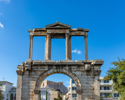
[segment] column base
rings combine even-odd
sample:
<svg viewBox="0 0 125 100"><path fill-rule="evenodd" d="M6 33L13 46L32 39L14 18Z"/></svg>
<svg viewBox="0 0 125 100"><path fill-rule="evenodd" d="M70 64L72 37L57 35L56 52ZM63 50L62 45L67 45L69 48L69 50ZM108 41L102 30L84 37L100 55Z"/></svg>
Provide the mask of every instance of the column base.
<svg viewBox="0 0 125 100"><path fill-rule="evenodd" d="M32 62L34 60L29 59L27 60L25 61L27 62Z"/></svg>
<svg viewBox="0 0 125 100"><path fill-rule="evenodd" d="M57 62L73 62L73 60L57 60Z"/></svg>
<svg viewBox="0 0 125 100"><path fill-rule="evenodd" d="M54 60L43 60L43 63L49 62L54 63L56 61Z"/></svg>

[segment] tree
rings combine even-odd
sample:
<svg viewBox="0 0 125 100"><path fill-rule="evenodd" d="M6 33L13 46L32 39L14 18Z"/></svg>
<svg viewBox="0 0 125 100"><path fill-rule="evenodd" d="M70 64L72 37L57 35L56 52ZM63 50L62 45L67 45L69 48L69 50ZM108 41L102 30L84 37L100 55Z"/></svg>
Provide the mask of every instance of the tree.
<svg viewBox="0 0 125 100"><path fill-rule="evenodd" d="M115 61L111 63L112 65L113 63L114 67L109 69L106 74L107 74L104 78L104 80L113 80L114 84L113 89L114 87L114 91L115 89L120 95L120 100L125 100L125 95L124 97L125 93L125 60L123 59L120 60L118 57L118 61Z"/></svg>
<svg viewBox="0 0 125 100"><path fill-rule="evenodd" d="M4 98L4 96L1 89L0 92L0 100L3 100Z"/></svg>
<svg viewBox="0 0 125 100"><path fill-rule="evenodd" d="M114 96L113 95L111 94L106 97L110 98Z"/></svg>
<svg viewBox="0 0 125 100"><path fill-rule="evenodd" d="M101 100L103 100L102 96L100 99Z"/></svg>

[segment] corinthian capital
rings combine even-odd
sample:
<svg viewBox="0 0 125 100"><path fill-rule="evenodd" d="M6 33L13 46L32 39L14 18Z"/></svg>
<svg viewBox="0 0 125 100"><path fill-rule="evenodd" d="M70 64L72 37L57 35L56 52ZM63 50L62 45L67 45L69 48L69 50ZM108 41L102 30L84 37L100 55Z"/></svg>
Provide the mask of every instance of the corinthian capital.
<svg viewBox="0 0 125 100"><path fill-rule="evenodd" d="M15 72L19 75L23 75L25 73L23 71L19 70L18 70Z"/></svg>

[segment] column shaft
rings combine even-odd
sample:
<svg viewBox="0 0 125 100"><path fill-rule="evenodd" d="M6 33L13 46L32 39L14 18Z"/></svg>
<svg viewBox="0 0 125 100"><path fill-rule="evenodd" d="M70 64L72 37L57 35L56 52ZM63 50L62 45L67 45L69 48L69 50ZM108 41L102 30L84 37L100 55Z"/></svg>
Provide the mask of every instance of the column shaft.
<svg viewBox="0 0 125 100"><path fill-rule="evenodd" d="M33 43L33 36L30 35L29 46L29 59L32 60L32 55Z"/></svg>
<svg viewBox="0 0 125 100"><path fill-rule="evenodd" d="M69 60L69 34L65 34L66 42L66 60Z"/></svg>
<svg viewBox="0 0 125 100"><path fill-rule="evenodd" d="M50 59L51 55L51 35L49 34L47 34L47 44L46 48L47 46L46 51L47 54L45 55L47 56L46 60L50 60L51 58Z"/></svg>
<svg viewBox="0 0 125 100"><path fill-rule="evenodd" d="M47 36L45 36L45 61L47 58Z"/></svg>
<svg viewBox="0 0 125 100"><path fill-rule="evenodd" d="M99 80L95 80L94 85L95 86L94 89L95 93L94 91L95 95L95 100L100 100L100 84Z"/></svg>
<svg viewBox="0 0 125 100"><path fill-rule="evenodd" d="M69 59L72 60L72 56L71 49L71 36L69 36Z"/></svg>
<svg viewBox="0 0 125 100"><path fill-rule="evenodd" d="M85 44L85 60L88 60L88 35L86 36L84 36Z"/></svg>

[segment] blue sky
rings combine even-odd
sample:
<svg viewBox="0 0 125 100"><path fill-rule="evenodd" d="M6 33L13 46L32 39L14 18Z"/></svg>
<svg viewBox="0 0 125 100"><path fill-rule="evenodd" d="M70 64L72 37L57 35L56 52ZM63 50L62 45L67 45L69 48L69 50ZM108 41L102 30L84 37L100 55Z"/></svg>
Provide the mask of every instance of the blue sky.
<svg viewBox="0 0 125 100"><path fill-rule="evenodd" d="M124 3L125 5L125 0L36 0L38 1L32 0L0 0L0 80L2 80L5 76L5 80L14 83L16 86L17 77L16 70L18 65L24 62L28 59L29 43L29 36L28 29L40 28L44 28L44 26L59 21L63 23L71 25L72 28L76 28L80 27L83 28L90 29L88 38L89 60L96 59L102 59L105 61L101 69L102 71L100 76L104 76L109 67L112 67L111 62L113 61L117 61L117 57L121 58L125 58L125 8ZM63 39L60 40L56 39L52 39L52 60L65 60L65 40ZM84 37L72 37L72 50L76 50L79 52L72 53L72 57L73 61L78 60L84 60ZM45 38L43 37L34 37L33 46L33 60L44 60ZM49 76L47 79L54 81L63 81L66 86L68 85L69 78L64 75L55 75Z"/></svg>

